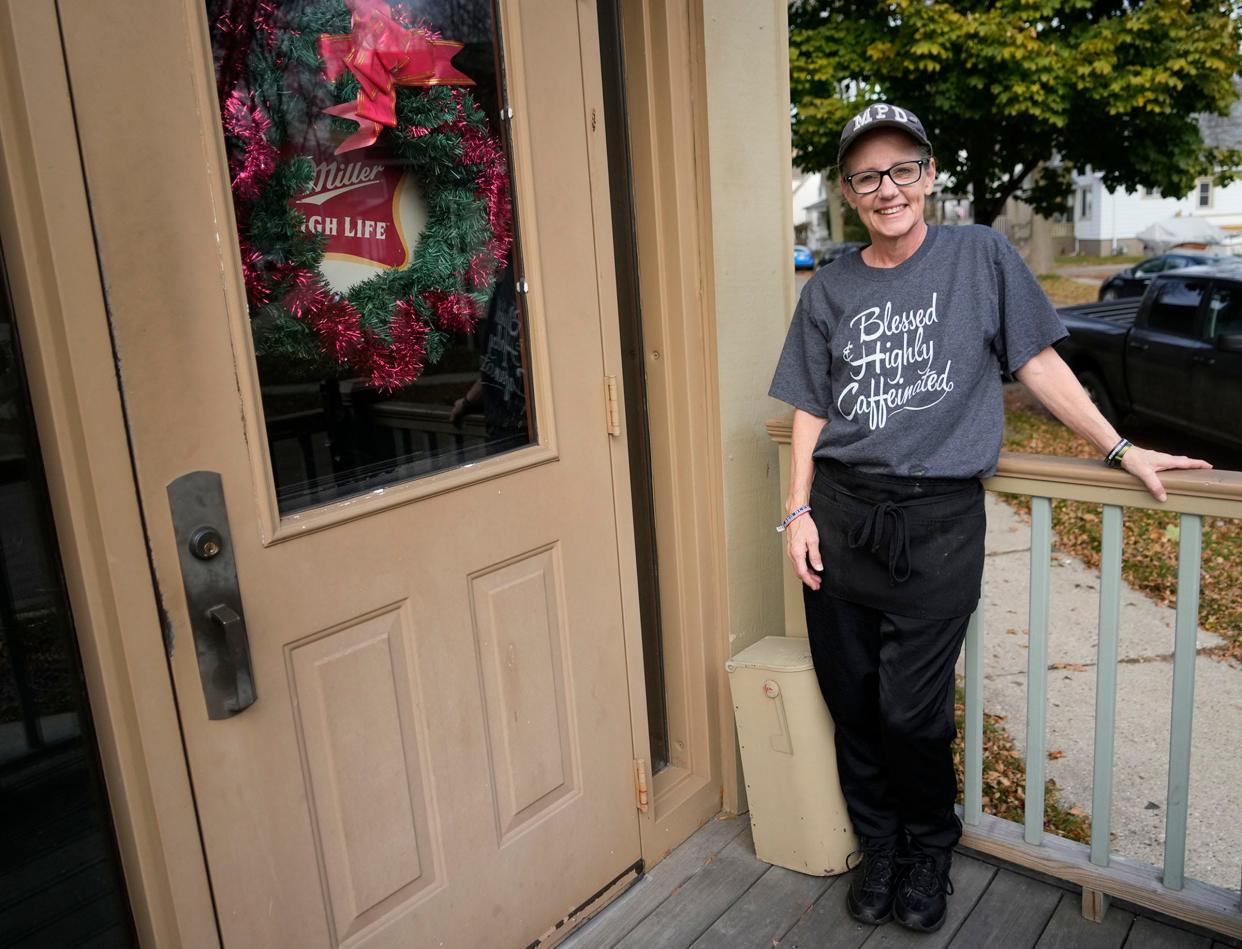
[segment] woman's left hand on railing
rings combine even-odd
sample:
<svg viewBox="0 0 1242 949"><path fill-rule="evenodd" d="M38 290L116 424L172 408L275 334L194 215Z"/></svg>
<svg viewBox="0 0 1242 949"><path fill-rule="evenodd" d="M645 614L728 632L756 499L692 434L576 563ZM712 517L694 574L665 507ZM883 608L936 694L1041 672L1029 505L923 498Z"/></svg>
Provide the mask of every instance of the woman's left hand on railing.
<svg viewBox="0 0 1242 949"><path fill-rule="evenodd" d="M1121 467L1140 481L1153 497L1162 502L1167 499L1167 493L1156 472L1167 470L1190 469L1209 469L1213 466L1207 461L1182 455L1172 455L1157 451L1141 448L1136 445L1130 448L1121 459Z"/></svg>

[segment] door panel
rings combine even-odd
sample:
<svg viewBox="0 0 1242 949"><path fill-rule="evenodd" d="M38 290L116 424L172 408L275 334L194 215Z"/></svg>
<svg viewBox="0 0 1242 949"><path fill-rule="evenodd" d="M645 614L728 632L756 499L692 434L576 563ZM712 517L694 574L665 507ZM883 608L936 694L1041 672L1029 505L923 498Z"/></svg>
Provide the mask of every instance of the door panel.
<svg viewBox="0 0 1242 949"><path fill-rule="evenodd" d="M1192 400L1191 383L1196 365L1193 358L1201 351L1210 348L1197 339L1199 331L1199 313L1209 281L1199 278L1162 278L1155 290L1146 325L1131 330L1126 343L1126 361L1127 383L1136 412L1168 424L1192 424L1189 409Z"/></svg>
<svg viewBox="0 0 1242 949"><path fill-rule="evenodd" d="M610 248L598 243L589 154L596 129L584 93L578 17L592 12L575 2L502 7L516 197L521 232L530 397L539 424L526 447L401 479L347 498L324 498L282 517L267 435L274 409L255 363L203 10L193 2L146 4L65 0L62 26L140 491L172 648L171 665L225 946L524 946L635 862L639 855L622 604L626 584L613 505L615 444L607 436L603 361L616 316L600 299L600 272L611 268ZM221 473L259 701L233 719L207 719L165 491L167 483L194 469Z"/></svg>

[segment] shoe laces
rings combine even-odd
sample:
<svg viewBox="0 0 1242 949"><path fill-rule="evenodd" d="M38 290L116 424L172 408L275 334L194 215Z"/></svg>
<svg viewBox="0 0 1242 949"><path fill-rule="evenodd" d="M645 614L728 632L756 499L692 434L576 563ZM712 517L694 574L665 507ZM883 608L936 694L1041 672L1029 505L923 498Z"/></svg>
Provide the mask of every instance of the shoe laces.
<svg viewBox="0 0 1242 949"><path fill-rule="evenodd" d="M944 868L944 860L931 853L918 849L908 855L896 858L897 863L908 868L904 876L904 883L912 891L931 897L944 893L951 895L953 891L952 882Z"/></svg>
<svg viewBox="0 0 1242 949"><path fill-rule="evenodd" d="M851 864L850 860L857 856L861 858L861 888L865 890L886 890L892 886L897 864L901 858L897 858L895 848L883 848L866 848L852 852L846 860L847 869L853 869L860 864L856 863Z"/></svg>

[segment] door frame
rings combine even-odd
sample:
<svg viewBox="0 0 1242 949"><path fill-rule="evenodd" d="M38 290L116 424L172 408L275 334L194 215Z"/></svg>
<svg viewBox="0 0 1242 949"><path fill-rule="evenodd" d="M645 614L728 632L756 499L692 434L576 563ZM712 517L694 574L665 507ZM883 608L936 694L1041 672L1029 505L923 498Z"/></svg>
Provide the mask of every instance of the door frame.
<svg viewBox="0 0 1242 949"><path fill-rule="evenodd" d="M0 227L56 527L110 803L136 928L142 945L219 946L219 938L164 647L164 634L147 556L90 217L55 6L0 0Z"/></svg>
<svg viewBox="0 0 1242 949"><path fill-rule="evenodd" d="M682 741L681 757L653 777L650 808L642 824L644 859L654 864L716 813L744 811L730 692L724 666L731 653L725 550L725 517L714 286L703 0L647 0L620 5L629 132L652 478L660 575L659 589L671 749Z"/></svg>
<svg viewBox="0 0 1242 949"><path fill-rule="evenodd" d="M137 931L142 945L219 946L220 938L165 649L166 634L145 540L109 326L108 304L99 270L56 6L0 0L0 239L4 246L62 555L117 836ZM628 461L624 436L610 440L626 659L635 757L649 757ZM590 137L589 160L596 241L612 242L605 136L601 133ZM602 123L604 114L597 34L580 30L588 128ZM602 314L616 324L615 272L601 266L598 280ZM604 333L605 372L621 381L620 336Z"/></svg>

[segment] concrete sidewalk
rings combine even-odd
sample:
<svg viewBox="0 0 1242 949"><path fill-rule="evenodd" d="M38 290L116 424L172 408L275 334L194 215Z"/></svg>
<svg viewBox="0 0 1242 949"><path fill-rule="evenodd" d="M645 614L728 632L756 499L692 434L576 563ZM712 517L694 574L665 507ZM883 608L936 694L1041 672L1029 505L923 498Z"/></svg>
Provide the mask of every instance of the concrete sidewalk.
<svg viewBox="0 0 1242 949"><path fill-rule="evenodd" d="M1162 866L1172 677L1174 612L1123 583L1118 683L1113 809L1113 852ZM1186 875L1238 891L1242 861L1242 753L1238 750L1242 724L1242 671L1201 655L1197 657ZM1057 782L1065 806L1076 804L1089 814L1091 801L1099 573L1054 549L1051 597L1047 750L1064 754L1047 762L1047 774ZM1029 527L1011 507L989 494L987 561L984 580L985 632L985 711L1006 717L1005 726L1021 750L1025 744L1029 582ZM1199 647L1220 644L1221 638L1200 629Z"/></svg>

